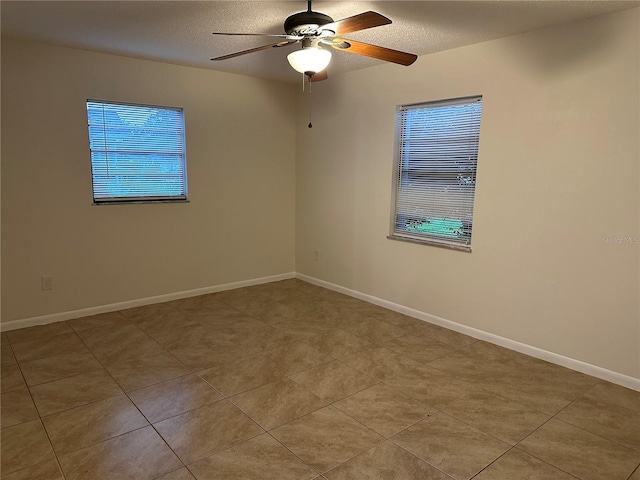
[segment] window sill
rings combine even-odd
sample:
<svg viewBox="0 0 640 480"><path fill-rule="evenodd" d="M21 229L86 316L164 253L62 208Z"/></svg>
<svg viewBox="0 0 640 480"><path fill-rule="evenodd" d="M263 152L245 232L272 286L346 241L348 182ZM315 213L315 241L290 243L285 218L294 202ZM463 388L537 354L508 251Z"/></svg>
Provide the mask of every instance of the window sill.
<svg viewBox="0 0 640 480"><path fill-rule="evenodd" d="M156 199L154 200L132 200L112 201L108 201L94 202L91 204L95 206L110 205L117 205L140 204L150 204L173 203L190 203L190 200L186 199Z"/></svg>
<svg viewBox="0 0 640 480"><path fill-rule="evenodd" d="M470 253L472 252L471 246L449 243L442 241L433 240L427 239L420 239L395 235L388 235L387 238L393 240L417 244L432 246L442 248Z"/></svg>

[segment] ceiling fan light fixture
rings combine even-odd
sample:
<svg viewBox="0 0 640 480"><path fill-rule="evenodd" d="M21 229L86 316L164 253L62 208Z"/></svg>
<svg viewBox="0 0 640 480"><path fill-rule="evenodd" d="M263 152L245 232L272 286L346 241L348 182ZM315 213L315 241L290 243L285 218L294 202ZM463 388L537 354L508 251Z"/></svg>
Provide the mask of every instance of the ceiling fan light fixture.
<svg viewBox="0 0 640 480"><path fill-rule="evenodd" d="M330 51L322 49L318 46L312 46L308 47L304 47L300 50L296 50L288 55L287 59L291 66L297 71L308 75L312 75L325 69L330 62L332 56Z"/></svg>

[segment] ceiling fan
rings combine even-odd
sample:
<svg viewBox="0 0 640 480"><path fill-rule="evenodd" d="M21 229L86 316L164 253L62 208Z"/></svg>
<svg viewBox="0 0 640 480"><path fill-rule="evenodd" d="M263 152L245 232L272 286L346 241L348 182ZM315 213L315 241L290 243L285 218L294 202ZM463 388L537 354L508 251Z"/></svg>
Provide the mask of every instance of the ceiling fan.
<svg viewBox="0 0 640 480"><path fill-rule="evenodd" d="M225 35L274 37L282 39L274 43L213 58L211 60L220 61L259 51L282 47L300 42L303 49L294 51L287 56L289 63L295 70L308 76L311 81L318 81L327 79L326 69L331 59L331 52L320 47L326 45L338 50L374 58L406 66L410 65L417 59L416 55L371 44L345 39L342 35L374 27L391 24L391 20L381 14L371 11L366 12L336 21L326 14L312 11L311 6L311 0L307 0L307 11L296 13L288 17L284 23L285 34L280 35L245 33L228 33L214 32L213 35Z"/></svg>

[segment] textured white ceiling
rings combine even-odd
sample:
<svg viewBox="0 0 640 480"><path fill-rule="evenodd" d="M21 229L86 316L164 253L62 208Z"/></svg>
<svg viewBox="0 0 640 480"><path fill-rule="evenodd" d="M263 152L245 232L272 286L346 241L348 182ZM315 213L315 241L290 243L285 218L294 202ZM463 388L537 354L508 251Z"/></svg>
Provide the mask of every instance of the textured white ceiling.
<svg viewBox="0 0 640 480"><path fill-rule="evenodd" d="M306 9L306 1L46 1L1 1L0 5L2 35L83 49L256 76L290 82L300 81L299 75L289 67L285 56L298 45L263 51L220 62L210 62L210 58L270 43L269 39L257 37L223 37L210 35L212 31L284 34L282 25L287 16ZM494 39L566 22L640 6L640 1L368 1L364 2L324 1L313 2L313 10L328 14L336 20L370 10L377 11L393 20L392 24L350 34L349 38L421 55ZM344 52L334 51L328 75L368 67L384 62Z"/></svg>

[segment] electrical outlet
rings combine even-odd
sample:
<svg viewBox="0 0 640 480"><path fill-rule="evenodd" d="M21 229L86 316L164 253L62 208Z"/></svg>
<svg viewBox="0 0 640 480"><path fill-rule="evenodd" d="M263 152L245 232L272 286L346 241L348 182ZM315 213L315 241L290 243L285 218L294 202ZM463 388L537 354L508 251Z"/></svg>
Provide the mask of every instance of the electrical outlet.
<svg viewBox="0 0 640 480"><path fill-rule="evenodd" d="M53 288L53 277L51 276L42 276L41 279L41 289L44 290L52 290Z"/></svg>
<svg viewBox="0 0 640 480"><path fill-rule="evenodd" d="M315 261L319 261L319 252L318 250L314 250L313 259Z"/></svg>

